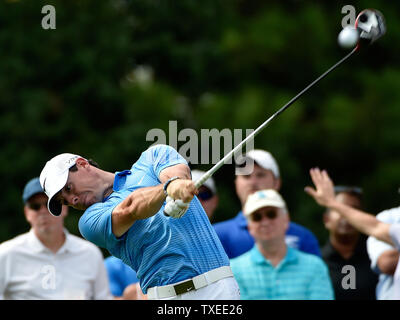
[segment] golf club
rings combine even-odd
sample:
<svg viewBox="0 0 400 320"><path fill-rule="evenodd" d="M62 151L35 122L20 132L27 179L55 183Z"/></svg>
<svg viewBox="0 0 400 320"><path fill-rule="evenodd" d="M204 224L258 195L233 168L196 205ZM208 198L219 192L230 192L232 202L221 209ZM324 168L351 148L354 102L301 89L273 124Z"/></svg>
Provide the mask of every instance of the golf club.
<svg viewBox="0 0 400 320"><path fill-rule="evenodd" d="M366 42L371 44L384 35L386 28L383 16L379 11L372 9L367 9L360 12L355 22L355 27L359 32L359 40L354 49L343 58L336 63L300 92L263 123L232 150L228 153L209 170L199 179L194 183L197 189L220 168L224 163L232 158L246 143L252 139L274 119L287 109L312 87L324 78L331 72L348 59L362 46L361 42Z"/></svg>

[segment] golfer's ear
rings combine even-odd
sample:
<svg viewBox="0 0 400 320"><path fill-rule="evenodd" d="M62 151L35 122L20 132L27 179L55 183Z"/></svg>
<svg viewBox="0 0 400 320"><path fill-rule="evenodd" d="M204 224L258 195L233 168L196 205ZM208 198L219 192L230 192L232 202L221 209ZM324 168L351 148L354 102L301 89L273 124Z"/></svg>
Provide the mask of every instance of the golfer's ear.
<svg viewBox="0 0 400 320"><path fill-rule="evenodd" d="M84 167L82 168L89 166L89 164L87 160L83 158L78 158L76 161L76 166L79 167Z"/></svg>

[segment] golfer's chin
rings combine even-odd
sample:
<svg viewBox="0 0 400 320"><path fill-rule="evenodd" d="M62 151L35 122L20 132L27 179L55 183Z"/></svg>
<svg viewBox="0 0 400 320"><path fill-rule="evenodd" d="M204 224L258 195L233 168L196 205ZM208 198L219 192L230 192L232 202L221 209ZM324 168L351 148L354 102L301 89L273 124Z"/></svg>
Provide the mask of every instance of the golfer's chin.
<svg viewBox="0 0 400 320"><path fill-rule="evenodd" d="M85 210L91 206L96 203L101 202L100 200L95 197L91 197L93 198L88 198L85 202L84 204Z"/></svg>
<svg viewBox="0 0 400 320"><path fill-rule="evenodd" d="M93 202L86 202L86 203L73 206L73 208L80 211L84 211L88 208L93 204L96 202L91 203Z"/></svg>
<svg viewBox="0 0 400 320"><path fill-rule="evenodd" d="M91 206L95 203L99 202L99 201L95 196L91 195L86 195L86 197L83 197L82 202L83 203L79 203L73 207L76 209L79 210L85 210Z"/></svg>

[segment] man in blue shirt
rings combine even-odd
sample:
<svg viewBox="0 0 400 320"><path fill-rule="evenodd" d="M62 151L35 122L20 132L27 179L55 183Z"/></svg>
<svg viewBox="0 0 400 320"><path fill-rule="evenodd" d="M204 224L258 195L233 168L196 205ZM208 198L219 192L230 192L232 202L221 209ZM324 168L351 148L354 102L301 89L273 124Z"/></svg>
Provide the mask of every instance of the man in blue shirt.
<svg viewBox="0 0 400 320"><path fill-rule="evenodd" d="M257 149L249 152L244 156L251 160L245 162L247 167L241 168L236 168L236 174L235 182L236 192L243 208L248 196L256 191L264 189L272 189L279 191L281 183L279 168L273 156L267 151ZM216 223L213 225L218 236L229 258L234 258L250 250L254 245L254 239L249 233L247 226L247 220L244 216L242 210L233 218L222 222ZM287 244L291 247L301 250L301 251L321 256L318 241L312 232L306 228L294 222L290 222L287 230L285 239ZM251 164L255 164L251 171L249 168Z"/></svg>
<svg viewBox="0 0 400 320"><path fill-rule="evenodd" d="M256 192L249 196L244 207L244 213L248 221L248 227L250 234L254 237L256 245L251 250L236 258L231 260L231 264L235 277L239 284L242 299L271 300L330 300L334 297L328 269L322 259L314 255L305 253L290 247L285 242L285 234L289 224L289 218L285 202L273 188Z"/></svg>
<svg viewBox="0 0 400 320"><path fill-rule="evenodd" d="M105 267L107 271L110 286L110 290L112 294L116 299L133 300L141 300L145 298L141 291L139 284L139 280L136 275L136 272L130 267L124 263L119 259L113 256L108 256L104 261Z"/></svg>
<svg viewBox="0 0 400 320"><path fill-rule="evenodd" d="M86 239L107 250L135 270L139 279L142 290L151 299L238 299L239 295L237 285L229 266L229 260L199 201L195 196L198 192L191 178L190 170L184 158L177 153L175 149L165 145L156 145L145 151L131 169L114 173L103 171L81 156L70 154L61 154L48 161L42 171L40 178L41 184L49 198L48 205L50 212L58 216L62 203L80 210L85 210L79 221L80 232ZM166 210L170 215L163 214Z"/></svg>

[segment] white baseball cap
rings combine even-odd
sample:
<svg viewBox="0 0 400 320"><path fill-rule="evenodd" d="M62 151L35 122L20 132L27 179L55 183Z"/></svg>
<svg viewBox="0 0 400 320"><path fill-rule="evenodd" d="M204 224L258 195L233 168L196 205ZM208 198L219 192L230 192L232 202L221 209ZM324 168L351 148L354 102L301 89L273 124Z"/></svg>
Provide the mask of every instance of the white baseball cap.
<svg viewBox="0 0 400 320"><path fill-rule="evenodd" d="M44 191L48 197L48 201L47 205L49 212L55 216L59 216L61 213L62 206L60 202L54 200L53 198L65 185L68 179L69 169L75 165L77 159L82 157L74 154L68 153L64 153L54 157L46 163L40 175L40 183Z"/></svg>
<svg viewBox="0 0 400 320"><path fill-rule="evenodd" d="M245 216L249 216L256 211L261 208L266 207L274 207L283 209L287 210L286 203L278 192L272 189L268 189L262 190L256 192L252 194L248 197L244 207L243 212Z"/></svg>
<svg viewBox="0 0 400 320"><path fill-rule="evenodd" d="M203 184L203 186L207 187L214 194L216 194L216 188L215 183L212 177L208 178ZM191 171L192 176L192 180L195 181L199 180L206 172L199 170L196 169Z"/></svg>
<svg viewBox="0 0 400 320"><path fill-rule="evenodd" d="M255 161L256 164L263 168L267 170L271 170L275 177L275 178L279 178L280 176L279 168L277 163L273 156L272 156L270 152L263 150L259 149L255 149L246 153L244 156L245 157L249 158Z"/></svg>

